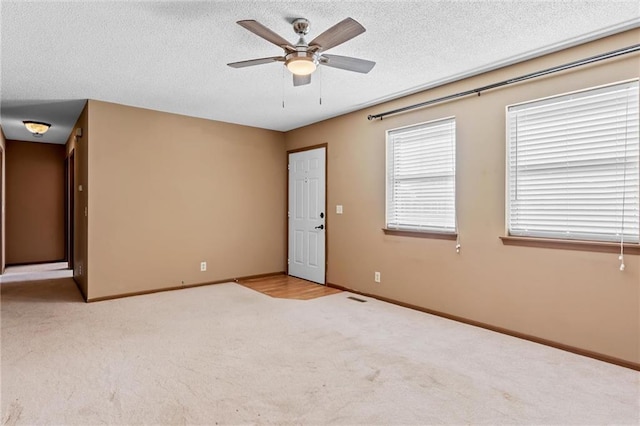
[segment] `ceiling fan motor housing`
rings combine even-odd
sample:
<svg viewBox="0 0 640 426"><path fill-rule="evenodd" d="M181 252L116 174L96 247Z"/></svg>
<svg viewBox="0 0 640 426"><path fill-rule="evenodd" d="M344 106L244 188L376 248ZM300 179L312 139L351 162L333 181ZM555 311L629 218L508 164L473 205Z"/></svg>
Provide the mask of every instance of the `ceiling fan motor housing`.
<svg viewBox="0 0 640 426"><path fill-rule="evenodd" d="M285 66L293 73L297 75L308 75L314 72L319 63L320 55L313 51L309 52L309 47L304 37L309 31L310 21L304 18L299 18L294 20L292 24L295 32L300 37L298 42L295 47L296 51L287 53L285 56Z"/></svg>

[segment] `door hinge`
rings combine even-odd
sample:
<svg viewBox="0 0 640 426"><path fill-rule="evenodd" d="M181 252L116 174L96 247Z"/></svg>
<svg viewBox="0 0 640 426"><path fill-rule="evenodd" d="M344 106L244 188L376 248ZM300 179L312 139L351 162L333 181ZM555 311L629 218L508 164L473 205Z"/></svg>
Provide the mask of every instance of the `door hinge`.
<svg viewBox="0 0 640 426"><path fill-rule="evenodd" d="M290 264L290 260L288 257L287 262L288 266Z"/></svg>
<svg viewBox="0 0 640 426"><path fill-rule="evenodd" d="M289 210L287 213L287 217L290 218L290 213Z"/></svg>
<svg viewBox="0 0 640 426"><path fill-rule="evenodd" d="M287 165L287 170L290 170L290 164Z"/></svg>

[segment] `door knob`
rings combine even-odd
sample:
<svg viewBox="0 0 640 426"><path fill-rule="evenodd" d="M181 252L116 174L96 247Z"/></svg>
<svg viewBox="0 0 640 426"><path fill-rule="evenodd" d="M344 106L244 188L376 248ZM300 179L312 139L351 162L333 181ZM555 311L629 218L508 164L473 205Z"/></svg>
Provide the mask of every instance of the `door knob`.
<svg viewBox="0 0 640 426"><path fill-rule="evenodd" d="M320 230L324 229L324 225L322 224L320 225L315 227L315 229L322 229Z"/></svg>

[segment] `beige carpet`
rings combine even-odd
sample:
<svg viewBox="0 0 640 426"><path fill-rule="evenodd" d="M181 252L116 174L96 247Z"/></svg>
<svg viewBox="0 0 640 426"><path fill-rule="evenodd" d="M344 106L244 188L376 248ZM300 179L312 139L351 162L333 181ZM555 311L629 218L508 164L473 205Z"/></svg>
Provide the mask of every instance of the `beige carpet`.
<svg viewBox="0 0 640 426"><path fill-rule="evenodd" d="M640 374L634 371L370 299L366 304L348 300L349 292L306 301L276 299L231 283L88 304L83 303L71 279L1 284L1 424L315 424L639 424Z"/></svg>

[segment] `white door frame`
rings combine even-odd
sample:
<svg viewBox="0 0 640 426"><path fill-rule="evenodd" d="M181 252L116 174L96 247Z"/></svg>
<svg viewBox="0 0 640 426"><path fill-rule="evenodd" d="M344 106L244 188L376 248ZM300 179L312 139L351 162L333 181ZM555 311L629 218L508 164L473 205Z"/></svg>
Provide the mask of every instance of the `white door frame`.
<svg viewBox="0 0 640 426"><path fill-rule="evenodd" d="M324 285L327 285L328 256L329 236L328 232L329 226L329 217L327 208L328 204L328 144L326 143L316 145L290 150L287 151L287 164L289 164L290 154L322 148L324 148L325 152L325 204L324 208L325 218L324 217L325 246ZM286 258L289 259L289 220L288 215L285 217L286 225ZM287 213L289 210L289 184L290 174L288 169L287 171L287 178L286 209ZM289 275L289 265L287 261L287 268L286 266L287 275Z"/></svg>

